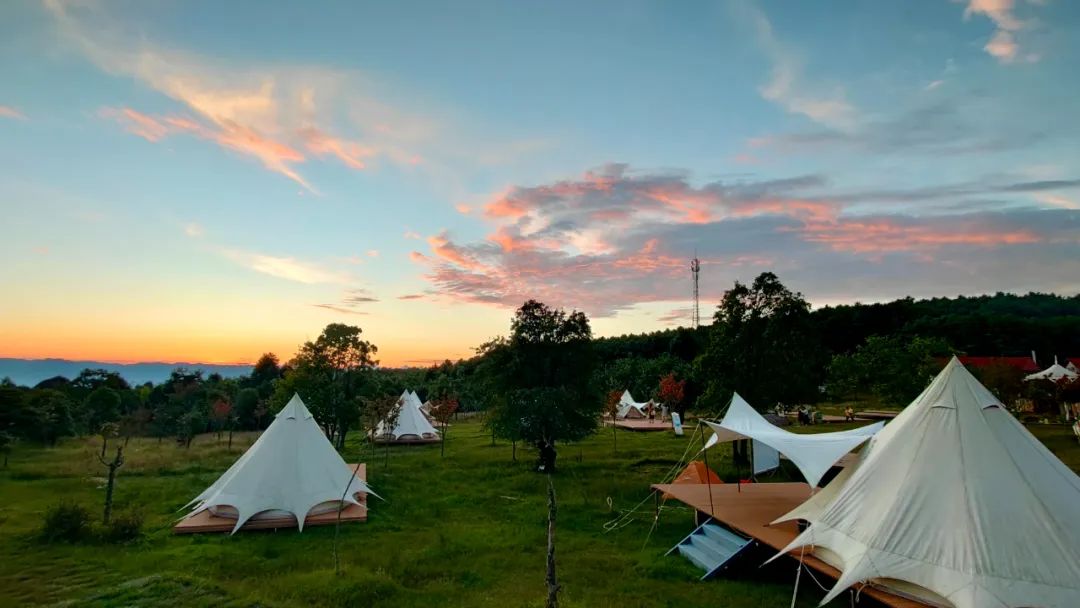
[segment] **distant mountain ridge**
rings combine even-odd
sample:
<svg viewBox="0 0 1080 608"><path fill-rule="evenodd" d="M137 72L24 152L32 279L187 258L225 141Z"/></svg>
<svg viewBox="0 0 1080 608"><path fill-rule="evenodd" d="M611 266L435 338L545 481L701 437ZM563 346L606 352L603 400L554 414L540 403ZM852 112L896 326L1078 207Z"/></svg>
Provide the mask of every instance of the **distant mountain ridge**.
<svg viewBox="0 0 1080 608"><path fill-rule="evenodd" d="M75 361L63 359L34 359L0 358L0 378L8 377L17 384L31 387L48 378L59 376L73 379L84 369L104 369L119 373L132 386L147 382L160 383L167 379L173 370L181 367L193 370L202 370L205 375L217 373L227 378L251 374L252 364L225 364L146 362L124 364L95 361Z"/></svg>

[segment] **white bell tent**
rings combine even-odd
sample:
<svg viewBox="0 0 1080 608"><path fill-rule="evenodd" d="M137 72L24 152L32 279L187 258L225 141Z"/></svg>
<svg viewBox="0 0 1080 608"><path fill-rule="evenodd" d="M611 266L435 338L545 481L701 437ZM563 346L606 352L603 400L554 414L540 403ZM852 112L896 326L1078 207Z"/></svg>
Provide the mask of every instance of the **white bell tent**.
<svg viewBox="0 0 1080 608"><path fill-rule="evenodd" d="M629 390L624 390L617 409L616 418L623 419L639 419L647 417L647 408L651 402L635 402Z"/></svg>
<svg viewBox="0 0 1080 608"><path fill-rule="evenodd" d="M399 399L397 407L398 415L395 427L391 430L386 428L385 420L376 427L375 435L377 439L392 441L406 441L437 440L441 437L421 410L422 405L417 395L406 390Z"/></svg>
<svg viewBox="0 0 1080 608"><path fill-rule="evenodd" d="M184 507L196 505L188 517L208 510L214 516L236 519L233 534L251 519L277 519L294 516L301 531L307 516L334 511L343 503L361 505L354 495L361 493L374 494L364 481L358 478L335 450L299 396L295 394L258 439L219 479Z"/></svg>
<svg viewBox="0 0 1080 608"><path fill-rule="evenodd" d="M1073 380L1080 376L1077 372L1059 364L1055 356L1054 364L1044 370L1025 376L1024 381L1044 380L1057 381L1062 379Z"/></svg>
<svg viewBox="0 0 1080 608"><path fill-rule="evenodd" d="M771 451L782 453L797 466L812 487L816 486L828 470L842 457L867 440L884 426L884 421L845 431L811 434L796 434L773 425L754 409L736 392L726 413L720 422L705 422L715 432L707 441L703 450L720 443L744 439L754 439L754 452L762 451L762 460L755 459L755 473L775 467L778 456ZM762 444L771 450L761 448Z"/></svg>
<svg viewBox="0 0 1080 608"><path fill-rule="evenodd" d="M810 526L781 551L781 555L804 547L843 572L823 603L830 601L853 584L870 582L928 603L956 608L1073 608L1080 602L1080 479L1037 440L954 357L928 388L867 445L856 462L810 500L776 521L805 519Z"/></svg>

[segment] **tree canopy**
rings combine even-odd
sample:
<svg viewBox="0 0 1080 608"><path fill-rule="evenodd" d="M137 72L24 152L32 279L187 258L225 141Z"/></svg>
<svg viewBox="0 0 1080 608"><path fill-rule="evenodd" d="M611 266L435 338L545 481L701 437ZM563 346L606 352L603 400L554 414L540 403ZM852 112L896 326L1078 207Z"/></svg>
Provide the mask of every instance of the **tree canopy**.
<svg viewBox="0 0 1080 608"><path fill-rule="evenodd" d="M602 406L600 395L592 381L596 358L591 343L592 331L585 313L551 308L540 302L530 299L515 312L509 340L492 343L485 353L495 364L492 369L496 376L495 387L502 393L489 421L496 434L508 439L524 441L535 445L540 453L540 469L549 472L555 471L556 442L580 440L595 431Z"/></svg>

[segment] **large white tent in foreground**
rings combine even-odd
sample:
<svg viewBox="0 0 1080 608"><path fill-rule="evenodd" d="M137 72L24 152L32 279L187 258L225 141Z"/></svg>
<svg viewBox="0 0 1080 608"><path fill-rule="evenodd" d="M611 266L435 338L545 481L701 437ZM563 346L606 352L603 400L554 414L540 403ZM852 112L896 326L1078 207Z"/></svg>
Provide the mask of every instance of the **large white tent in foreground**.
<svg viewBox="0 0 1080 608"><path fill-rule="evenodd" d="M750 439L765 445L786 456L797 466L812 487L816 486L827 471L843 456L866 441L883 427L884 421L845 431L811 434L796 434L773 425L754 409L736 392L723 419L717 423L705 421L714 432L703 449L707 449L719 443L743 439Z"/></svg>
<svg viewBox="0 0 1080 608"><path fill-rule="evenodd" d="M376 439L390 441L420 441L425 440L432 441L440 439L440 435L421 410L422 405L417 395L409 391L405 391L399 399L397 405L398 416L396 424L393 429L388 429L384 421L377 426L375 433Z"/></svg>
<svg viewBox="0 0 1080 608"><path fill-rule="evenodd" d="M356 498L357 493L373 493L364 481L357 478L333 447L299 396L295 394L258 439L217 481L185 506L196 505L189 517L208 510L215 516L236 519L233 534L251 519L294 516L301 531L307 516L337 510L342 502L354 505L362 505Z"/></svg>
<svg viewBox="0 0 1080 608"><path fill-rule="evenodd" d="M805 519L811 525L780 553L806 549L843 572L823 603L830 601L850 586L870 581L930 603L953 608L1075 608L1080 600L1080 479L1022 426L954 357L928 388L867 445L858 460L809 501L778 520Z"/></svg>

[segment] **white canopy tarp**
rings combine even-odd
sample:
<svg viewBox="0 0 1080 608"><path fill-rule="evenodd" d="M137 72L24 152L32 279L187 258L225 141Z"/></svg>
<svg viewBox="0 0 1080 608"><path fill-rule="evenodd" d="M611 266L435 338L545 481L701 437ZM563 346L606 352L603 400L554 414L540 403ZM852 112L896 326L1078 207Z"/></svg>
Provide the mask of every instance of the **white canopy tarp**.
<svg viewBox="0 0 1080 608"><path fill-rule="evenodd" d="M621 419L630 418L643 418L647 417L647 408L651 402L635 402L629 390L625 390L620 400L616 417Z"/></svg>
<svg viewBox="0 0 1080 608"><path fill-rule="evenodd" d="M811 525L779 554L807 547L843 572L823 604L856 583L870 581L952 608L1073 608L1080 602L1080 479L1021 425L954 357L928 388L867 445L856 464L848 468L817 495L779 520L806 519Z"/></svg>
<svg viewBox="0 0 1080 608"><path fill-rule="evenodd" d="M1025 376L1025 381L1046 380L1057 381L1061 379L1075 380L1080 374L1061 365L1055 360L1054 364L1044 370Z"/></svg>
<svg viewBox="0 0 1080 608"><path fill-rule="evenodd" d="M220 511L227 516L235 516L237 521L232 533L240 529L249 519L262 513L293 514L301 532L307 515L317 507L337 508L345 494L344 503L359 504L354 495L359 492L374 494L364 481L357 478L333 447L299 396L295 394L258 439L219 479L185 506L196 505L189 517L205 510Z"/></svg>
<svg viewBox="0 0 1080 608"><path fill-rule="evenodd" d="M752 468L755 475L779 468L780 458L780 453L764 443L754 440L752 443Z"/></svg>
<svg viewBox="0 0 1080 608"><path fill-rule="evenodd" d="M827 471L843 456L867 440L884 426L884 421L850 430L829 433L797 434L773 425L754 409L736 392L723 419L717 423L705 421L714 432L703 449L707 449L720 442L728 442L741 439L753 439L770 447L789 458L799 469L812 487L816 486Z"/></svg>
<svg viewBox="0 0 1080 608"><path fill-rule="evenodd" d="M422 405L416 394L406 390L398 400L398 418L395 427L388 432L384 421L377 426L375 433L376 437L387 437L392 440L407 439L413 438L418 439L433 439L439 437L438 431L434 428L421 409Z"/></svg>

